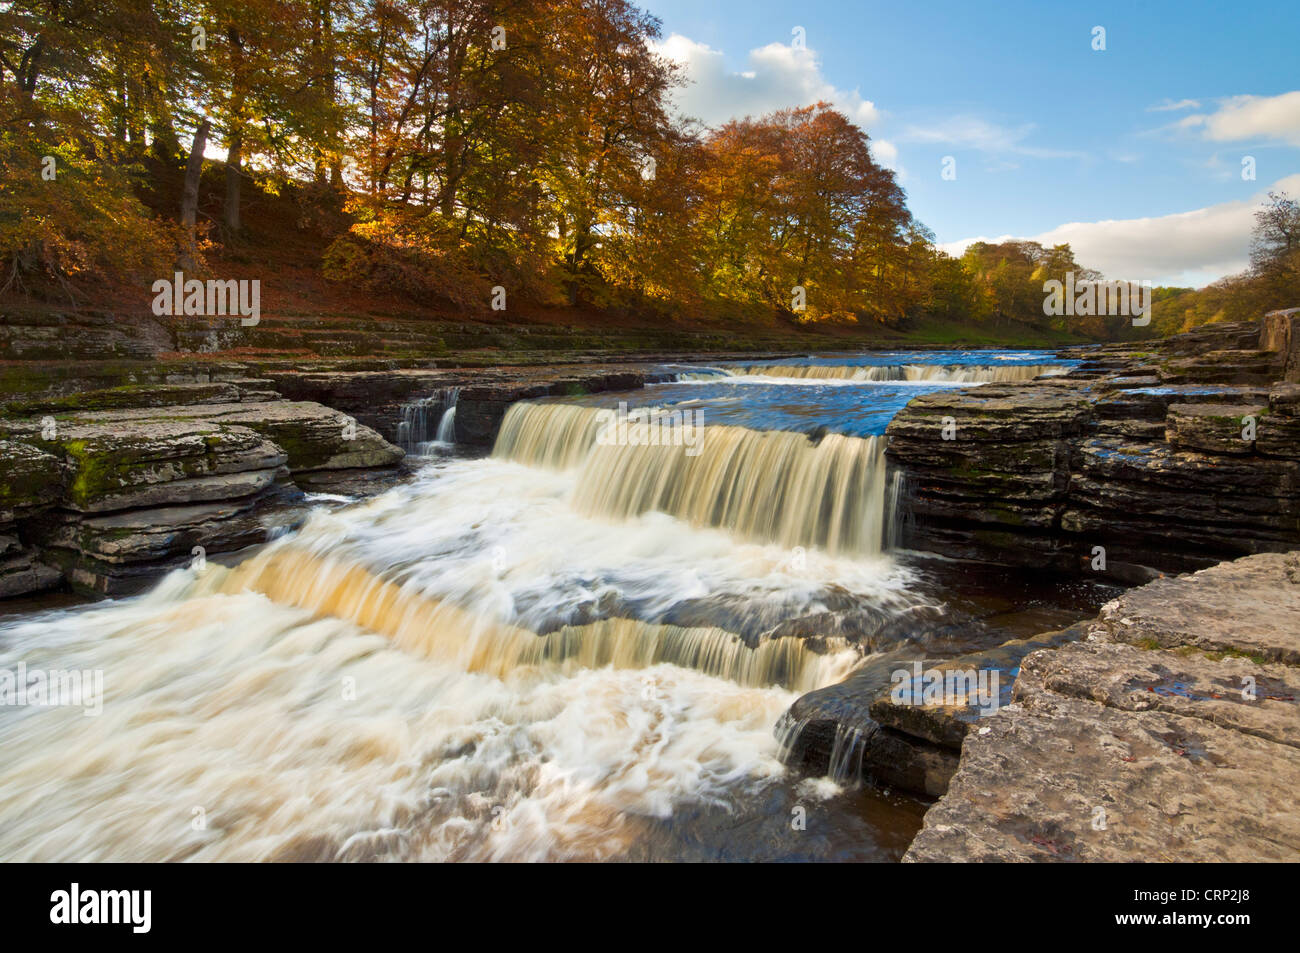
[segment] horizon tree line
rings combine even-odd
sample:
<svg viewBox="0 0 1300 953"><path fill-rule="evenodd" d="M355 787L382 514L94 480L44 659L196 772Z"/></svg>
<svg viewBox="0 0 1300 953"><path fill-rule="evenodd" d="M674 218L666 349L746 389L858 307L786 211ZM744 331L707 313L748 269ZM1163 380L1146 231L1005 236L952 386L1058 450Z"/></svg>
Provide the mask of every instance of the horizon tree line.
<svg viewBox="0 0 1300 953"><path fill-rule="evenodd" d="M251 190L292 196L324 245L320 268L327 278L465 309L484 309L494 285L539 305L717 313L741 321L774 314L805 322L900 323L923 316L995 325L1061 326L1042 312L1042 282L1082 268L1067 244L1046 249L1034 242L975 243L957 260L936 248L933 234L912 216L895 175L872 157L868 134L825 102L709 127L674 113L672 92L685 81L677 65L656 52L660 22L627 0L13 0L0 12L0 289L38 292L47 285L71 296L97 282L129 283L180 265L199 271L247 232L242 212ZM220 214L207 219L197 206L205 169L223 178Z"/></svg>

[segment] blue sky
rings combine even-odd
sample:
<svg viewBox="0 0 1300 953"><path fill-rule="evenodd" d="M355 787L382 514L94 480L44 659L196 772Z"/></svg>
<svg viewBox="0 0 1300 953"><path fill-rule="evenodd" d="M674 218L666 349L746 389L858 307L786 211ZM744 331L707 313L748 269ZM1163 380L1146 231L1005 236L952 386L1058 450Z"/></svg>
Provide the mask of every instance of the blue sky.
<svg viewBox="0 0 1300 953"><path fill-rule="evenodd" d="M682 109L709 122L828 98L868 129L878 159L897 171L914 213L955 253L971 238L1017 237L1071 242L1081 262L1119 278L1198 285L1245 267L1253 211L1265 191L1279 187L1300 196L1300 1L1266 0L1244 4L1193 2L1056 3L856 2L744 0L640 0L663 21L664 52L683 63L695 82L678 96ZM1093 50L1094 26L1105 28L1105 50ZM955 179L940 175L946 155L954 158ZM1253 157L1255 179L1243 179L1243 157ZM803 27L804 48L800 49L793 28Z"/></svg>

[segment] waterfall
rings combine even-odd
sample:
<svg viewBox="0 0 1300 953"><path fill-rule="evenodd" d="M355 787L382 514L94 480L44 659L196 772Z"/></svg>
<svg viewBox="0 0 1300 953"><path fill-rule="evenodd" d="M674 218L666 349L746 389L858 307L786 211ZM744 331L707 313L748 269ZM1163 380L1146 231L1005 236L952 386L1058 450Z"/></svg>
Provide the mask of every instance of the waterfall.
<svg viewBox="0 0 1300 953"><path fill-rule="evenodd" d="M537 404L522 402L510 406L503 420L494 447L493 456L513 460L527 465L559 470L571 469L585 460L596 443L597 438L608 422L608 415L595 408L566 404Z"/></svg>
<svg viewBox="0 0 1300 953"><path fill-rule="evenodd" d="M805 756L805 747L809 744L808 731L815 722L820 722L818 736L830 742L818 753L825 755L825 775L838 783L856 786L864 781L863 765L867 754L876 740L880 725L869 721L857 724L838 720L834 721L833 735L826 739L829 729L825 727L826 718L805 716L797 718L787 710L778 721L774 729L782 762L788 764L801 762Z"/></svg>
<svg viewBox="0 0 1300 953"><path fill-rule="evenodd" d="M655 509L699 526L719 527L746 538L789 546L816 546L834 554L878 555L892 538L893 511L888 508L884 437L862 438L831 434L815 439L799 432L756 431L734 426L707 426L696 446L654 445L651 423L627 427L625 442L602 439L614 411L575 405L521 403L509 408L493 454L535 466L579 470L573 497L574 508L582 514L622 520Z"/></svg>
<svg viewBox="0 0 1300 953"><path fill-rule="evenodd" d="M449 444L455 442L455 429L456 401L458 394L452 396L451 405L444 411L436 433L436 440L441 443Z"/></svg>
<svg viewBox="0 0 1300 953"><path fill-rule="evenodd" d="M397 442L408 454L417 456L426 455L430 445L455 443L455 411L461 387L441 388L432 394L403 404L401 409L402 419L397 426Z"/></svg>
<svg viewBox="0 0 1300 953"><path fill-rule="evenodd" d="M845 676L859 657L845 645L825 654L811 650L807 641L794 637L769 638L752 648L730 631L718 627L658 624L627 618L612 618L581 625L567 625L543 635L521 626L500 622L374 574L356 563L315 554L289 544L270 549L228 570L213 566L201 584L203 591L233 595L248 591L259 592L276 602L353 623L387 636L405 653L468 671L503 677L524 667L554 665L585 669L642 669L667 662L750 687L777 686L807 692Z"/></svg>
<svg viewBox="0 0 1300 953"><path fill-rule="evenodd" d="M943 365L901 364L868 366L852 365L750 365L721 372L709 371L679 375L679 380L717 380L720 376L786 378L804 380L863 382L941 382L964 383L1006 383L1030 380L1041 375L1053 376L1066 373L1069 367L1057 364L1011 365Z"/></svg>

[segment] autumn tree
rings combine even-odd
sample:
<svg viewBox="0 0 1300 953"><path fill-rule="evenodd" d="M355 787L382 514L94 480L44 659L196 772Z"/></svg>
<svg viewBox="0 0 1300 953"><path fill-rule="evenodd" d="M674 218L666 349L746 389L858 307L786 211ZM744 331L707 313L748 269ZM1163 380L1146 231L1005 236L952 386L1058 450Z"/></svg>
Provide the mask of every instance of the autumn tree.
<svg viewBox="0 0 1300 953"><path fill-rule="evenodd" d="M148 128L163 142L168 113L155 88L163 60L173 53L160 20L145 1L66 3L59 0L25 0L0 7L0 270L0 289L34 289L45 279L76 300L75 288L88 279L115 280L163 267L173 235L167 227L156 221L136 195Z"/></svg>
<svg viewBox="0 0 1300 953"><path fill-rule="evenodd" d="M0 159L0 250L10 286L41 271L67 284L76 276L126 276L169 256L188 270L203 269L200 235L228 243L240 239L247 196L291 190L302 211L299 224L327 237L321 264L327 278L467 310L486 308L490 288L505 285L514 300L672 310L707 308L740 316L899 325L927 315L1041 323L1042 282L1077 266L1067 245L1048 249L1027 241L973 246L959 262L936 250L934 235L912 217L893 173L874 160L867 133L826 102L744 118L710 129L670 116L670 93L682 79L675 65L655 52L661 24L626 0L17 0L0 8ZM1288 205L1277 205L1256 269L1287 275ZM45 188L40 165L52 155L67 190ZM204 168L224 178L216 217ZM144 194L172 220L160 222L139 199Z"/></svg>

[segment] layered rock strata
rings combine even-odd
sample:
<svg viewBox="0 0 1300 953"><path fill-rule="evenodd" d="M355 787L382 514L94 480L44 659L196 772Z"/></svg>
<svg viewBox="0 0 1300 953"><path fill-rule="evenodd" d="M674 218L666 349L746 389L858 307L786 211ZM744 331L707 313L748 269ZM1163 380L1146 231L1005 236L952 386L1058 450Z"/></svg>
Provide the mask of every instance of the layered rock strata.
<svg viewBox="0 0 1300 953"><path fill-rule="evenodd" d="M1286 550L1300 544L1300 381L1293 380L1300 333L1290 335L1298 315L1256 324L1215 325L1141 349L1110 346L1081 353L1082 363L1065 376L937 392L917 398L895 417L888 428L890 464L904 489L909 547L1006 565L1098 574L1129 584L1200 568L1237 555Z"/></svg>

